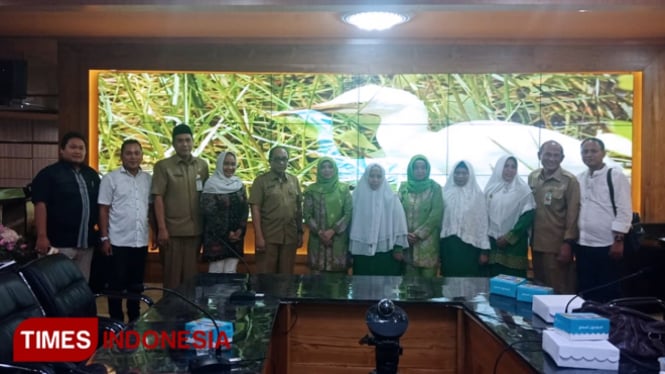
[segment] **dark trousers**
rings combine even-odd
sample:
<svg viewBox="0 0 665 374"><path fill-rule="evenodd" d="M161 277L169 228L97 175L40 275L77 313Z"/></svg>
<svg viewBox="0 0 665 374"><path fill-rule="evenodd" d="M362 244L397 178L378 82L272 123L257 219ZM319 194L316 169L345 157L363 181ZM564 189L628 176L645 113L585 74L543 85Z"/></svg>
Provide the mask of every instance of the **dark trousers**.
<svg viewBox="0 0 665 374"><path fill-rule="evenodd" d="M140 293L141 290L137 290L137 286L143 286L147 254L147 247L122 247L112 246L111 267L109 282L109 290L123 292L124 291ZM124 316L122 308L122 299L117 299L109 298L108 301L109 314L111 318L124 322ZM136 320L140 314L140 306L138 300L127 300L127 314L130 321Z"/></svg>
<svg viewBox="0 0 665 374"><path fill-rule="evenodd" d="M578 292L582 292L582 297L586 300L592 300L600 302L606 302L621 297L621 285L619 284L604 286L618 279L621 275L621 271L620 262L609 257L609 253L610 247L591 247L576 245L574 249L577 264ZM583 292L595 287L600 287L600 289L588 292Z"/></svg>

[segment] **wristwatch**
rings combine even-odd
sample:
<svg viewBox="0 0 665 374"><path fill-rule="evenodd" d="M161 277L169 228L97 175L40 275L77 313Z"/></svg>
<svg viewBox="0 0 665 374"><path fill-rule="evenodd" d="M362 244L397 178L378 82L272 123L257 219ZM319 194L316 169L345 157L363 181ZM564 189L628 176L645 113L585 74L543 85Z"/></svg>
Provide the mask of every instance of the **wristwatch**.
<svg viewBox="0 0 665 374"><path fill-rule="evenodd" d="M100 241L103 242L108 241L109 239L109 237L107 236L102 236L104 237L100 237Z"/></svg>

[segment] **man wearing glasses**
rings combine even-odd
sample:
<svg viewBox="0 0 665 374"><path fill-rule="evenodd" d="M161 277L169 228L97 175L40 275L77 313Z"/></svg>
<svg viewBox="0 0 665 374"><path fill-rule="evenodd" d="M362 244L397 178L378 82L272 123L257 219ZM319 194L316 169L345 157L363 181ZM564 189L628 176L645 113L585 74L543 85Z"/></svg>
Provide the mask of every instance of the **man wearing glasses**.
<svg viewBox="0 0 665 374"><path fill-rule="evenodd" d="M251 188L249 203L251 204L252 219L255 235L256 264L258 273L293 273L297 249L302 245L303 238L302 215L302 196L297 177L286 172L289 158L287 150L281 146L276 146L269 151L270 170L255 179Z"/></svg>

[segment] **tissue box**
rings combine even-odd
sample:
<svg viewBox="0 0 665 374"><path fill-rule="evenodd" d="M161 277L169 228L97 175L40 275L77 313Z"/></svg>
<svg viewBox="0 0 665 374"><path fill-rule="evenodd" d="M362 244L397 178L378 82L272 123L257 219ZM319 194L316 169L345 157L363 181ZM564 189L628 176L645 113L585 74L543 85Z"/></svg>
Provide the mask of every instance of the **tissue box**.
<svg viewBox="0 0 665 374"><path fill-rule="evenodd" d="M524 278L500 274L500 275L490 278L490 294L496 294L510 297L515 298L517 293L517 286L518 286L527 280Z"/></svg>
<svg viewBox="0 0 665 374"><path fill-rule="evenodd" d="M550 355L557 365L561 367L583 368L607 370L618 370L620 355L619 349L606 340L592 341L580 341L570 340L552 329L543 331L542 339L542 347L544 351Z"/></svg>
<svg viewBox="0 0 665 374"><path fill-rule="evenodd" d="M532 311L546 322L553 323L556 313L565 313L565 308L568 303L576 295L534 295L532 301ZM570 304L568 309L569 311L581 307L585 300L577 296Z"/></svg>
<svg viewBox="0 0 665 374"><path fill-rule="evenodd" d="M218 333L211 319L207 318L201 318L196 320L190 321L185 324L185 330L192 334L196 331L200 331L205 332L205 341L208 341L209 332L212 332L213 342L205 344L209 347L214 347L218 338ZM232 342L234 333L233 323L219 320L215 320L219 330L225 334L229 344ZM223 344L220 346L223 350L227 347ZM219 341L223 343L223 340ZM190 339L192 339L190 335Z"/></svg>
<svg viewBox="0 0 665 374"><path fill-rule="evenodd" d="M608 340L610 325L609 319L602 317L594 313L556 313L554 320L554 328L564 336L571 340Z"/></svg>
<svg viewBox="0 0 665 374"><path fill-rule="evenodd" d="M553 289L550 287L542 286L528 283L524 283L517 287L517 300L520 301L531 303L534 295L540 295L553 294Z"/></svg>

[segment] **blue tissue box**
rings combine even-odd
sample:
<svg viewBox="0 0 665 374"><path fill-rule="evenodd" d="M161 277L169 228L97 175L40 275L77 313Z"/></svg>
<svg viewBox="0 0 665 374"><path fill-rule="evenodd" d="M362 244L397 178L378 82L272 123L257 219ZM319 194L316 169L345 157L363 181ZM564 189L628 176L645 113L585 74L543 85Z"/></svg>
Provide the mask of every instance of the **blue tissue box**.
<svg viewBox="0 0 665 374"><path fill-rule="evenodd" d="M531 303L534 295L542 295L553 294L553 288L549 287L532 284L528 283L524 283L517 287L517 300L520 301Z"/></svg>
<svg viewBox="0 0 665 374"><path fill-rule="evenodd" d="M201 345L201 340L205 341L206 348L214 348L215 345L218 339L218 332L215 327L210 318L201 318L196 320L190 321L185 324L185 330L189 331L191 343L194 349L194 345ZM234 329L233 323L219 320L215 320L216 324L220 331L224 333L229 344L233 341ZM226 349L223 338L220 338L221 348ZM198 333L195 338L193 334L198 331L205 333L204 334ZM207 341L212 332L212 342Z"/></svg>
<svg viewBox="0 0 665 374"><path fill-rule="evenodd" d="M510 297L515 298L517 293L517 287L523 283L527 280L524 278L500 274L500 275L490 278L490 294L496 294Z"/></svg>
<svg viewBox="0 0 665 374"><path fill-rule="evenodd" d="M600 316L594 313L556 313L554 320L554 328L560 333L572 340L607 340L609 337L610 324L609 319Z"/></svg>

